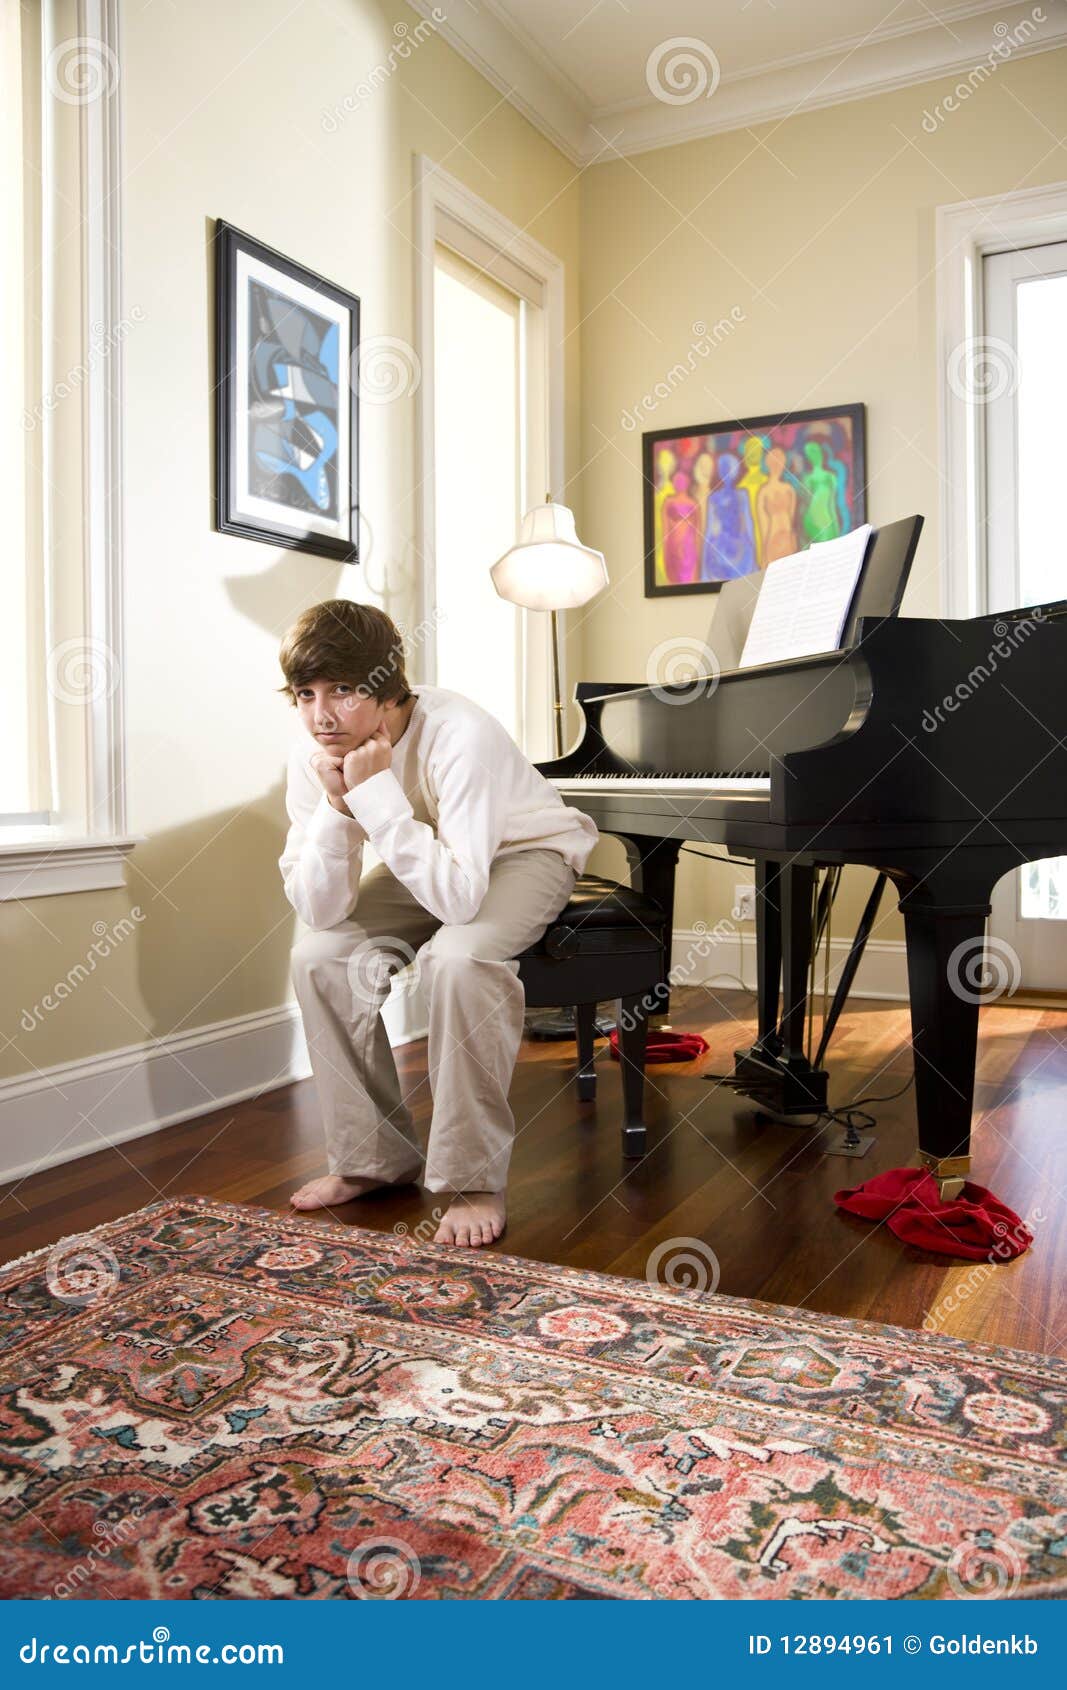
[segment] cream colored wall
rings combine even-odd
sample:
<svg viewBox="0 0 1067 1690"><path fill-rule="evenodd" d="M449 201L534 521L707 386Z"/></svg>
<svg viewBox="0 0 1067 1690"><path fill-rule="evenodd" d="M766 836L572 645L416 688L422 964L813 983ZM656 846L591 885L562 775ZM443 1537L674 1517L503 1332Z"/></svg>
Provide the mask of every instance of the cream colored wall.
<svg viewBox="0 0 1067 1690"><path fill-rule="evenodd" d="M604 550L612 580L610 594L595 601L583 620L582 674L590 679L644 681L650 651L678 635L704 640L716 602L712 595L650 600L643 597L641 430L861 400L867 405L870 520L876 525L917 511L926 519L903 613L936 615L940 607L935 260L936 206L1063 180L1067 173L1056 136L1062 128L1067 52L1055 51L1007 63L939 125L934 108L960 79L948 78L607 164L585 173L582 210L583 513L586 542ZM728 913L741 870L682 856L676 922L686 928L702 917L711 926ZM621 419L688 357L697 321L710 328L736 308L733 324L689 377L628 433ZM851 871L839 901L834 934L855 920L871 879L865 871ZM602 873L624 874L621 846L605 841L590 865ZM879 939L903 936L894 900L887 899ZM922 127L927 112L935 115L932 134Z"/></svg>
<svg viewBox="0 0 1067 1690"><path fill-rule="evenodd" d="M414 399L362 407L362 496L374 539L365 571L220 534L213 529L213 219L219 216L361 296L363 337L413 338L412 159L425 152L549 248L566 266L568 328L578 327L579 192L575 169L436 34L423 41L364 99L358 89L419 21L402 0L339 0L331 6L294 9L288 0L186 0L180 8L123 6L126 309L145 312L127 339L127 691L130 827L149 836L132 854L127 890L38 899L4 906L5 953L16 960L3 985L1 1074L22 1073L276 1005L289 997L288 954L294 929L276 866L284 835L282 775L293 713L275 693L280 634L303 607L330 596L366 597L414 533ZM573 332L566 350L568 475L578 470L579 334ZM24 1016L79 963L90 976L26 1032ZM90 972L91 946L135 907L133 930Z"/></svg>

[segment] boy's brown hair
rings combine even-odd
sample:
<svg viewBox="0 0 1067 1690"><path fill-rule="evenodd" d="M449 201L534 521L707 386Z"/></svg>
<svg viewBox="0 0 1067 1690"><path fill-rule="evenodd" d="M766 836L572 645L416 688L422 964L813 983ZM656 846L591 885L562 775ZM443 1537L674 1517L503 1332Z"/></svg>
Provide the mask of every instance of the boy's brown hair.
<svg viewBox="0 0 1067 1690"><path fill-rule="evenodd" d="M326 600L305 610L284 636L278 657L286 682L278 691L287 692L295 705L295 690L316 680L346 681L363 694L384 701L405 702L410 695L405 668L403 640L398 628L386 613L374 607L344 599Z"/></svg>

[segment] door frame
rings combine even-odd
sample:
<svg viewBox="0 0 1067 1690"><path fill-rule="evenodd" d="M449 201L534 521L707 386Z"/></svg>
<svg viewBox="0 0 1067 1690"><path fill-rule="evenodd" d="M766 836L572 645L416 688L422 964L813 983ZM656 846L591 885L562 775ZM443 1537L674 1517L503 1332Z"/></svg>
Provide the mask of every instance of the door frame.
<svg viewBox="0 0 1067 1690"><path fill-rule="evenodd" d="M565 503L564 417L564 262L423 153L414 157L415 332L421 372L416 396L416 486L415 519L419 609L424 625L431 627L436 603L434 437L434 316L435 248L439 238L492 274L492 260L485 261L487 243L499 255L504 281L523 271L540 287L544 317L542 390L544 394L549 486L536 492L538 503L546 490ZM550 617L523 610L522 615L522 746L536 756L549 756L552 750L552 713L549 689ZM430 685L436 682L436 641L430 637L421 645L423 677ZM566 660L566 613L561 613L561 687L565 702L569 695ZM463 251L464 231L470 240Z"/></svg>

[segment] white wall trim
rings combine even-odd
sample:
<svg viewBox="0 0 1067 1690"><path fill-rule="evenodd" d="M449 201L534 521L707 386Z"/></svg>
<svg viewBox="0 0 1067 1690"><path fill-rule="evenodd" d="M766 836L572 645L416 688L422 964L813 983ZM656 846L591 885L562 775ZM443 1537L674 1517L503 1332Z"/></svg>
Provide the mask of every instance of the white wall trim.
<svg viewBox="0 0 1067 1690"><path fill-rule="evenodd" d="M86 338L106 334L109 354L92 362L86 384L86 462L84 514L89 635L92 642L102 642L112 666L113 681L92 704L89 795L91 832L109 836L125 835L127 827L124 691L124 479L123 434L124 404L122 54L119 0L81 0L80 16L85 37L104 43L119 71L113 90L83 106L83 221L84 289L83 320Z"/></svg>
<svg viewBox="0 0 1067 1690"><path fill-rule="evenodd" d="M753 992L756 987L755 933L735 932L713 939L709 931L674 929L672 949L672 975L676 988L692 985L737 989L739 979ZM909 1001L905 942L901 940L873 940L868 941L850 996L902 1002ZM835 988L852 941L831 938L830 990ZM816 966L816 1008L820 1000L823 980L823 953L821 949Z"/></svg>
<svg viewBox="0 0 1067 1690"><path fill-rule="evenodd" d="M0 854L0 901L22 901L34 897L119 887L125 885L125 861L134 844L144 842L144 834L116 838L89 838L47 843L5 841Z"/></svg>
<svg viewBox="0 0 1067 1690"><path fill-rule="evenodd" d="M483 0L482 6L461 6L437 31L573 163L584 166L856 100L959 72L963 78L1005 47L989 13L1000 23L1004 8L1000 0L971 0L944 14L926 13L900 24L890 15L881 29L822 42L808 50L732 75L727 65L711 95L675 105L656 98L644 85L646 42L639 54L639 98L595 108L584 92L494 0ZM1038 24L1024 12L1011 25L1025 22L1034 32L1009 48L1012 60L1067 44L1067 16L1061 6L1051 6ZM408 0L413 10L426 19L437 9L433 0ZM709 7L709 48L716 46ZM664 36L669 35L669 16L664 16Z"/></svg>
<svg viewBox="0 0 1067 1690"><path fill-rule="evenodd" d="M416 554L420 562L420 620L431 626L436 606L434 435L434 297L435 249L442 213L467 228L476 241L490 243L536 278L544 289L545 381L550 490L560 502L565 502L564 265L558 257L425 154L414 158L415 333L421 378L416 395ZM549 616L524 613L526 670L546 674L549 657ZM561 613L561 683L564 700L570 695L566 670L566 613ZM436 651L433 641L423 644L426 682L436 682ZM537 489L537 503L546 489Z"/></svg>
<svg viewBox="0 0 1067 1690"><path fill-rule="evenodd" d="M248 1014L0 1081L0 1182L17 1179L240 1102L309 1076L310 1068L299 1007L291 1002L263 1011ZM413 972L395 981L383 1014L392 1046L426 1036L426 1009Z"/></svg>
<svg viewBox="0 0 1067 1690"><path fill-rule="evenodd" d="M942 472L941 535L943 615L950 618L969 618L985 612L984 482L984 409L949 381L954 359L960 359L960 348L984 334L982 299L982 258L988 253L1067 238L1067 181L1052 185L940 206L936 213L937 327L939 431Z"/></svg>

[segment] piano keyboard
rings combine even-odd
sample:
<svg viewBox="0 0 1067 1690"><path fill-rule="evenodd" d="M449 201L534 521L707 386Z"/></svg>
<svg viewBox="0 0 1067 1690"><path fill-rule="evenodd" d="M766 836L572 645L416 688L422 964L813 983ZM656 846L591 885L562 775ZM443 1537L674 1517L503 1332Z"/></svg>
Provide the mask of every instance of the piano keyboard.
<svg viewBox="0 0 1067 1690"><path fill-rule="evenodd" d="M714 794L734 792L770 793L770 775L763 774L720 776L703 774L670 777L615 775L548 777L560 793L622 793L631 792L667 794Z"/></svg>

